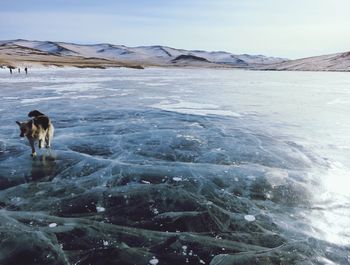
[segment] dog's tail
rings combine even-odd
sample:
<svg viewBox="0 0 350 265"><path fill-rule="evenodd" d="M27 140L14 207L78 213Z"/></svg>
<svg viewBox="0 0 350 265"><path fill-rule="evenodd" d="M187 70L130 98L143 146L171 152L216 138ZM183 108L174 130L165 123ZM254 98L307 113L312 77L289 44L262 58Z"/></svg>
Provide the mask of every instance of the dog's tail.
<svg viewBox="0 0 350 265"><path fill-rule="evenodd" d="M29 117L33 118L34 116L34 118L40 116L44 116L46 115L37 110L32 110L34 111L30 111L28 114L28 118Z"/></svg>

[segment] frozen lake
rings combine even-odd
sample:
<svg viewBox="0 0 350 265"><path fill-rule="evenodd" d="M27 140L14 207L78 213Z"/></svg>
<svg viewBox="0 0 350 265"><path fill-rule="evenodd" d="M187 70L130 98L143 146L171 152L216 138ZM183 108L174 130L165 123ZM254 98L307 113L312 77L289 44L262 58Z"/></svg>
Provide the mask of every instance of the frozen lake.
<svg viewBox="0 0 350 265"><path fill-rule="evenodd" d="M97 70L75 69L30 69L28 76L0 69L0 264L95 264L209 264L213 265L244 264L350 264L350 125L348 116L350 112L350 75L346 73L286 72L263 72L232 70L184 69L119 69ZM55 126L55 133L52 150L39 150L37 158L31 159L28 141L20 137L16 120L26 120L28 112L36 108L51 117Z"/></svg>

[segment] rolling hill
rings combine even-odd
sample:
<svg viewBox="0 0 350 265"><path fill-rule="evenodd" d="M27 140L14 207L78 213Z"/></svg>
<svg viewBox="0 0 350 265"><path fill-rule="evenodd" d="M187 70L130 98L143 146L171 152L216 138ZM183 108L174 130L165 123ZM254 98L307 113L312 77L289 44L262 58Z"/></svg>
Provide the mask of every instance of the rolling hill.
<svg viewBox="0 0 350 265"><path fill-rule="evenodd" d="M206 51L177 49L161 45L149 46L129 47L122 45L116 45L104 43L100 44L86 45L61 42L20 40L0 41L0 64L3 66L34 66L38 64L45 65L67 66L68 65L79 67L118 67L116 66L131 67L164 66L223 67L250 68L261 67L286 61L287 60L282 58L268 57L261 55L237 55L221 51L210 52Z"/></svg>
<svg viewBox="0 0 350 265"><path fill-rule="evenodd" d="M274 64L261 66L259 69L264 70L289 71L339 71L337 72L344 71L350 71L350 52L345 52L343 53L339 53L327 55L317 56L287 61Z"/></svg>

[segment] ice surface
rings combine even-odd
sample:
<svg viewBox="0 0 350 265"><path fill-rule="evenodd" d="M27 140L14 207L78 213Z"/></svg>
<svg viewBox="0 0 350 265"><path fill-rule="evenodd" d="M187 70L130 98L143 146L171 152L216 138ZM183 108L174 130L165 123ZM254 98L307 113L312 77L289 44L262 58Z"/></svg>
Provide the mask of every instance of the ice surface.
<svg viewBox="0 0 350 265"><path fill-rule="evenodd" d="M349 193L343 188L347 181L348 141L347 127L342 125L348 113L344 106L334 109L336 118L323 109L331 97L310 97L312 103L293 108L297 102L303 102L318 78L320 86L327 84L320 73L300 77L298 73L260 73L239 71L152 69L141 71L127 69L105 70L50 69L33 71L26 77L18 75L9 76L7 71L0 71L1 92L0 163L0 264L148 264L155 259L161 264L287 264L349 264ZM39 150L36 158L32 159L27 141L20 138L16 120L25 120L28 112L37 108L51 117L56 128L52 150ZM295 89L292 96L280 92L282 86L288 86ZM341 91L345 91L337 76L328 76ZM324 121L331 117L330 122L339 122L337 129ZM240 114L236 115L221 115L219 110Z"/></svg>

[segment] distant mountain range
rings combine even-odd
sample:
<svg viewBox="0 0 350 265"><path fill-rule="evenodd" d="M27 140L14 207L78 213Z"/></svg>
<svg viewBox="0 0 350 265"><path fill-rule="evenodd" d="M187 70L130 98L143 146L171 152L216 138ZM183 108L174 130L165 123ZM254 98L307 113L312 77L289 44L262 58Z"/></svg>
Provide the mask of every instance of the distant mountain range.
<svg viewBox="0 0 350 265"><path fill-rule="evenodd" d="M259 55L249 55L247 54L237 55L222 51L210 52L198 50L189 50L179 49L163 46L151 46L129 47L122 45L103 44L85 45L61 42L43 41L13 40L7 41L0 41L0 65L7 66L26 65L35 65L37 64L63 66L70 65L80 67L104 67L123 66L136 67L159 66L183 66L206 67L225 67L254 68L283 62L288 59L270 57Z"/></svg>
<svg viewBox="0 0 350 265"><path fill-rule="evenodd" d="M125 67L142 68L152 66L171 67L222 67L239 68L261 70L272 70L281 71L285 70L296 71L350 71L350 52L319 56L312 57L294 60L289 60L284 58L270 57L262 55L252 55L244 54L238 55L222 51L217 51L211 52L199 50L190 50L178 49L160 45L152 46L128 47L123 45L103 44L98 44L86 45L62 42L42 41L32 41L19 39L15 40L0 41L0 66L5 67L57 66L93 67L95 68L118 67Z"/></svg>

